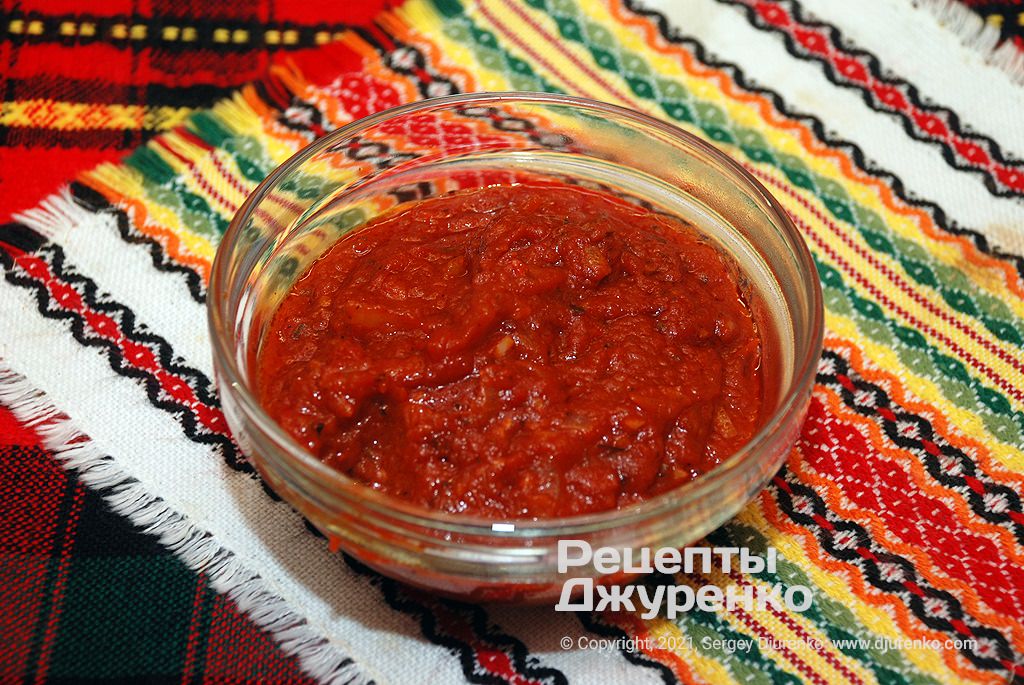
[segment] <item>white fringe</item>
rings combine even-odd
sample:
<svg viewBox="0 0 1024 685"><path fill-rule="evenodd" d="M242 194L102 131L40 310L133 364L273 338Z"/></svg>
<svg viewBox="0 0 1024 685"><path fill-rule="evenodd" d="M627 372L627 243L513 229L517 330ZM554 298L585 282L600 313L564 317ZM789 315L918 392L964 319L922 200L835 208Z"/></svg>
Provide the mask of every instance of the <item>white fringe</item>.
<svg viewBox="0 0 1024 685"><path fill-rule="evenodd" d="M997 46L1001 34L997 27L987 24L982 17L957 0L913 0L913 5L930 11L941 26L957 35L964 46L981 54L986 63L1003 71L1015 84L1024 85L1024 52L1009 42Z"/></svg>
<svg viewBox="0 0 1024 685"><path fill-rule="evenodd" d="M12 219L35 230L52 241L59 241L66 235L68 231L88 221L93 217L93 213L79 205L74 199L68 186L63 186L56 192L48 196L34 208L14 215Z"/></svg>
<svg viewBox="0 0 1024 685"><path fill-rule="evenodd" d="M8 407L19 421L34 429L66 468L73 469L88 486L101 492L114 511L126 517L148 534L154 535L192 569L206 574L217 592L226 593L251 620L270 634L285 653L296 655L303 670L316 680L333 685L366 685L371 681L355 664L351 663L289 608L284 600L271 592L264 581L243 566L231 552L219 546L215 540L161 500L147 492L143 485L125 473L86 436L37 389L0 359L0 403ZM36 210L32 211L39 217L46 216Z"/></svg>

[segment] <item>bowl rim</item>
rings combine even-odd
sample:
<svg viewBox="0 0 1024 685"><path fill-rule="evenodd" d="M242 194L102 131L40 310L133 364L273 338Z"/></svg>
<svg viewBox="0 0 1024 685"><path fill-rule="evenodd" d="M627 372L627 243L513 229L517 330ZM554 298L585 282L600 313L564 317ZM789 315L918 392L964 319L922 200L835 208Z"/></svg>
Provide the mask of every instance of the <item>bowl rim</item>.
<svg viewBox="0 0 1024 685"><path fill-rule="evenodd" d="M219 390L233 392L242 413L265 433L305 475L328 485L337 496L350 496L369 509L407 524L453 532L501 537L547 537L589 533L652 518L659 513L677 508L680 497L692 501L716 486L758 452L786 424L793 413L802 410L814 380L824 339L824 312L821 286L810 250L785 209L757 179L727 153L674 125L630 108L578 96L525 91L458 93L399 105L353 121L333 131L299 151L272 171L244 200L218 244L207 289L207 318ZM656 130L704 154L733 174L742 189L759 199L789 243L801 270L809 277L800 281L809 287L809 326L803 331L794 320L794 335L812 335L808 351L801 359L794 359L793 381L779 405L753 437L714 468L691 481L646 500L618 509L550 519L515 518L499 519L439 511L417 505L376 490L321 462L288 434L261 406L236 363L234 321L225 321L226 293L231 286L226 280L230 258L224 246L233 244L257 205L277 184L278 180L338 140L392 118L418 111L509 102L572 106L597 114L614 115Z"/></svg>

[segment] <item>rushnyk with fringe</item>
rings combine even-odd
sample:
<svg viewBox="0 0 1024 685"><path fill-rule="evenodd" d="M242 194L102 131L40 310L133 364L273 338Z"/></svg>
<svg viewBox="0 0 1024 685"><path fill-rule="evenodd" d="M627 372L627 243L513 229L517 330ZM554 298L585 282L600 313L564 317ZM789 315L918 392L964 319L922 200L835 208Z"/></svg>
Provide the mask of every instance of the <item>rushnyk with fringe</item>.
<svg viewBox="0 0 1024 685"><path fill-rule="evenodd" d="M918 0L918 4L933 13L939 25L957 35L964 46L980 53L986 63L1004 71L1015 83L1024 85L1024 54L1010 43L1000 45L1000 34L998 28L985 22L978 14L971 12L967 6L954 0Z"/></svg>
<svg viewBox="0 0 1024 685"><path fill-rule="evenodd" d="M216 591L227 594L259 626L275 634L282 649L287 653L298 655L307 671L326 682L369 682L354 664L312 629L257 575L243 566L234 556L188 519L174 510L126 473L68 418L25 378L9 368L0 359L0 402L27 426L35 430L66 468L74 470L86 485L103 493L112 510L128 518L143 530L158 537L161 543L173 551L191 568L205 573Z"/></svg>
<svg viewBox="0 0 1024 685"><path fill-rule="evenodd" d="M804 10L817 19L841 27L847 37L861 48L878 56L887 67L954 109L978 130L989 133L998 133L1001 143L1022 152L1024 135L1012 126L1013 111L1021 104L1021 62L1007 50L1011 45L991 51L997 36L989 27L980 27L970 12L964 13L962 6L949 0L920 0L906 3L887 0L864 0L859 3L836 3L825 0L800 0ZM853 14L870 12L876 22L853 22ZM993 106L990 96L996 94L1000 106Z"/></svg>
<svg viewBox="0 0 1024 685"><path fill-rule="evenodd" d="M839 87L856 91L865 105L874 111L888 115L898 121L906 134L920 141L931 143L950 168L976 176L993 196L1003 198L1018 198L1024 194L1024 164L1006 153L993 139L964 127L955 112L946 107L923 101L916 87L894 73L882 71L878 58L850 43L836 26L813 19L798 3L785 0L718 0L741 10L755 27L774 33L782 39L788 52L795 57L821 65L828 81Z"/></svg>
<svg viewBox="0 0 1024 685"><path fill-rule="evenodd" d="M473 5L415 0L381 20L381 31L349 35L342 44L276 67L271 76L136 153L123 165L90 172L7 236L0 325L15 332L2 356L81 427L98 453L171 512L167 530L193 526L280 597L312 637L325 639L350 675L386 682L520 679L537 682L744 682L753 677L818 682L1003 682L1019 666L1024 636L1022 475L1024 288L1012 227L1022 225L1019 202L995 197L974 176L946 164L933 146L825 77L819 64L787 51L782 40L720 3L686 0L707 22L651 11L651 4L487 0ZM262 491L224 431L203 339L202 285L219 235L247 190L280 161L321 133L369 111L442 92L511 88L566 91L623 103L671 121L732 153L779 198L808 238L826 290L828 336L809 419L789 464L763 494L710 542L780 549L778 574L676 578L679 583L759 586L805 584L816 590L813 610L801 615L770 611L688 614L673 621L618 615L571 617L544 610L484 609L430 599L331 556L288 508ZM557 637L582 635L691 636L696 649L604 654L558 650ZM963 93L913 81L916 71L894 71L1013 155L1023 132L959 107ZM747 654L706 647L700 638L755 639L768 635L790 645L819 639L822 650L773 645ZM955 638L977 638L978 648L959 652L875 647L879 640ZM861 47L862 26L835 20L844 37ZM801 91L786 74L808 79L816 96ZM306 669L325 668L307 656Z"/></svg>

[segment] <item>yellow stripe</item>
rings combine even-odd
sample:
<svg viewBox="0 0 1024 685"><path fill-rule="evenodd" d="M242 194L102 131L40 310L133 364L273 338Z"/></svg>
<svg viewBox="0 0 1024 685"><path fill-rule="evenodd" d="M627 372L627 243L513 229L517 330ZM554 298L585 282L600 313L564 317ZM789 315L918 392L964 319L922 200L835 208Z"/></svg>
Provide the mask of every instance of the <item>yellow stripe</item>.
<svg viewBox="0 0 1024 685"><path fill-rule="evenodd" d="M933 379L913 374L907 370L900 374L900 381L905 391L932 406L960 433L982 443L988 450L994 462L1010 471L1011 478L1024 470L1024 455L1018 446L999 440L989 432L984 423L973 408L976 401L971 393L966 400L967 408L955 405L944 396L944 391ZM826 309L826 329L843 338L853 341L866 359L870 360L877 368L889 370L904 368L904 363L891 347L876 343L862 332L854 319ZM994 418L1012 424L1012 419L1005 417ZM949 437L955 440L955 435Z"/></svg>
<svg viewBox="0 0 1024 685"><path fill-rule="evenodd" d="M857 661L845 655L833 646L829 638L801 614L781 609L790 623L797 627L789 626L779 617L767 609L757 609L756 602L753 610L746 613L756 622L768 629L771 639L778 641L776 645L767 644L761 649L767 654L775 653L778 657L771 659L779 663L792 663L785 654L785 648L809 666L816 672L824 676L827 682L844 682L850 680L849 676L825 658L826 653L832 656L832 661L837 662L865 683L876 682L874 674ZM724 590L731 586L739 585L719 570L710 574L709 578L712 584ZM751 631L735 612L721 612L721 616L736 630ZM770 594L770 585L751 577L746 579L757 588L755 592ZM809 643L815 643L821 646L820 652L813 649ZM798 670L794 664L793 669Z"/></svg>
<svg viewBox="0 0 1024 685"><path fill-rule="evenodd" d="M484 67L476 58L475 53L465 45L449 38L445 31L445 23L433 8L432 4L424 2L407 2L399 7L395 12L407 26L416 27L417 31L429 35L432 43L439 44L443 41L444 48L440 52L452 63L465 70L465 65L473 64L472 74L476 82L472 84L473 90L486 91L500 91L509 89L512 85L503 74Z"/></svg>
<svg viewBox="0 0 1024 685"><path fill-rule="evenodd" d="M161 139L176 152L187 158L185 163L158 145L150 145L150 150L166 162L190 191L206 200L210 207L222 217L229 220L245 198L245 194L226 181L214 165L207 151L172 133L167 133ZM188 251L211 261L216 249L214 244L185 227L177 213L151 196L138 175L122 167L105 165L88 173L126 195L145 199L147 212L151 221L174 232ZM213 108L213 114L234 134L252 136L254 129L266 129L267 136L262 142L273 163L281 163L296 151L296 146L286 143L270 129L272 122L266 122L245 103L244 99L237 95L233 99L222 101ZM218 153L218 157L231 176L246 188L254 185L239 172L235 162L228 153ZM201 187L195 175L210 185L230 204L226 208L221 201L214 200L212 193ZM194 171L190 171L188 162L196 166Z"/></svg>
<svg viewBox="0 0 1024 685"><path fill-rule="evenodd" d="M188 252L207 261L212 261L217 247L204 237L191 231L182 223L178 214L148 197L141 179L141 175L121 165L105 164L87 173L104 184L129 197L137 198L145 203L148 222L168 230L176 235L181 243Z"/></svg>
<svg viewBox="0 0 1024 685"><path fill-rule="evenodd" d="M1013 388L1024 387L1024 374L1012 367L1009 362L998 358L993 350L1001 350L1011 359L1019 359L1018 353L1000 341L982 326L972 324L937 295L919 289L903 280L909 291L923 296L923 302L919 301L893 283L884 275L882 267L870 263L864 255L869 255L880 264L899 274L900 266L886 255L874 252L853 227L837 220L832 222L834 228L830 229L817 218L812 211L788 193L781 192L769 185L776 198L790 214L811 228L821 243L845 260L847 267L840 266L838 261L825 253L814 240L808 238L809 245L822 261L833 266L841 273L846 284L867 299L878 303L893 320L919 331L937 348L956 358L965 359L965 353L971 354L979 364L983 364ZM792 190L793 194L821 213L826 211L822 203L808 191L789 185L782 172L767 164L757 164L756 168ZM978 340L971 339L966 333L954 329L952 323L942 320L941 314L952 320L965 323ZM995 381L977 369L971 368L971 373L987 385L998 387ZM1005 389L999 388L1015 406L1024 409L1024 401L1012 397ZM881 293L874 293L866 284L858 282L850 273L850 269ZM838 235L843 234L851 243L861 249L861 255L854 251ZM929 333L921 328L922 323L930 326L935 333ZM893 304L885 305L880 301L884 295ZM938 331L946 334L946 342L937 336ZM926 305L934 306L938 313L932 313Z"/></svg>
<svg viewBox="0 0 1024 685"><path fill-rule="evenodd" d="M852 612L860 624L877 636L894 642L907 639L908 636L884 608L867 603L854 593L848 580L842 575L836 575L819 567L806 553L802 546L802 537L789 535L781 532L768 522L759 501L755 500L737 516L736 521L754 528L767 538L767 543L777 549L780 556L801 569L813 583L815 591L827 596ZM951 682L959 677L946 666L939 653L931 650L909 650L900 650L906 661L922 672L935 677L938 682ZM927 628L923 628L924 632L931 633Z"/></svg>
<svg viewBox="0 0 1024 685"><path fill-rule="evenodd" d="M622 105L635 106L630 98L623 99L619 94L628 96L629 88L616 74L602 71L599 67L592 67L594 71L601 72L602 79L614 87L609 88L593 79L571 61L553 51L548 38L539 33L525 21L508 9L502 0L481 0L466 11L477 24L491 26L497 35L512 35L519 38L520 42L538 53L540 58L527 54L519 46L504 42L509 51L517 54L531 65L536 73L568 92ZM558 45L572 55L577 63L592 66L592 61L588 50L574 42L559 40ZM521 4L521 8L550 36L559 36L557 27L552 19L545 14L534 11ZM496 18L506 28L499 28L489 21L485 13ZM551 70L547 65L553 66L558 72Z"/></svg>
<svg viewBox="0 0 1024 685"><path fill-rule="evenodd" d="M686 624L677 624L665 618L659 617L646 622L649 634L654 640L663 639L662 644L669 646L681 644L683 639L690 637L694 645L692 649L682 649L678 648L670 650L682 657L693 671L706 682L727 685L740 683L737 679L723 662L705 656L697 646L699 637L690 635L686 630Z"/></svg>
<svg viewBox="0 0 1024 685"><path fill-rule="evenodd" d="M299 150L299 146L291 140L286 140L279 134L280 125L270 119L265 120L260 114L252 109L240 93L235 93L232 98L221 101L214 107L213 112L219 122L223 124L233 133L240 136L258 136L261 149L265 150L272 164L281 164ZM266 135L259 136L261 132Z"/></svg>
<svg viewBox="0 0 1024 685"><path fill-rule="evenodd" d="M198 27L190 24L118 23L110 25L106 32L100 31L95 21L74 19L60 22L50 33L64 38L77 36L121 42L125 40L142 41L151 37L165 43L184 42L195 42L199 36ZM245 28L214 26L211 35L214 43L244 45L253 42L253 34ZM269 45L297 45L301 36L300 30L292 28L267 28L262 31L262 38ZM42 21L14 18L7 23L7 32L17 35L25 33L36 36L46 34L46 26ZM341 37L343 32L320 30L313 35L316 44L323 44Z"/></svg>
<svg viewBox="0 0 1024 685"><path fill-rule="evenodd" d="M0 126L47 128L72 131L85 130L166 130L183 122L192 110L185 107L148 107L133 105L87 103L33 99L0 103Z"/></svg>

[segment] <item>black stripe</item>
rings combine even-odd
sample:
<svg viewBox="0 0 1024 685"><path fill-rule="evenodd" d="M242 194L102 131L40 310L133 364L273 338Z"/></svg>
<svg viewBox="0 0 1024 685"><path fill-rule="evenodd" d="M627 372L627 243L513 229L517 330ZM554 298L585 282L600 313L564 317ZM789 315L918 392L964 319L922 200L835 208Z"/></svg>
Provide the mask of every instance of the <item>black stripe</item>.
<svg viewBox="0 0 1024 685"><path fill-rule="evenodd" d="M417 619L422 633L433 643L451 650L458 658L466 681L480 685L507 685L505 679L484 671L476 659L476 653L473 647L460 639L441 630L429 603L434 602L443 605L446 610L459 615L468 621L477 637L488 646L498 649L507 656L517 674L548 685L569 685L566 676L559 670L541 665L520 640L499 630L492 625L485 610L477 605L432 597L378 574L350 556L344 555L345 561L354 571L369 578L372 584L378 587L388 605L392 608Z"/></svg>
<svg viewBox="0 0 1024 685"><path fill-rule="evenodd" d="M1006 670L1002 662L1013 662L1013 651L1006 637L999 631L984 625L965 611L957 598L950 593L933 587L926 579L918 575L912 563L903 557L890 552L873 540L867 530L856 522L844 519L829 509L824 499L812 488L801 482L784 467L777 476L786 484L785 488L773 480L769 490L784 514L792 521L813 533L822 549L832 557L859 568L861 575L874 587L888 594L897 596L914 614L921 623L954 639L965 637L956 630L954 623L960 621L967 625L974 637L988 641L995 647L996 656L984 656L965 646L958 651L979 669L1001 672ZM931 608L925 606L925 599L907 589L909 584L917 585L932 604ZM862 556L857 548L865 549L871 556ZM848 544L842 537L856 541L856 545ZM896 572L895 577L885 574L887 570ZM795 498L800 498L804 504L797 505ZM810 507L811 513L805 513L805 504Z"/></svg>
<svg viewBox="0 0 1024 685"><path fill-rule="evenodd" d="M7 10L0 13L0 40L6 40L16 45L50 44L75 45L106 44L134 51L156 48L167 52L194 52L198 50L207 50L222 54L229 53L261 52L269 49L295 50L319 45L315 34L325 31L333 34L351 28L348 24L334 22L330 23L304 24L293 22L274 22L266 23L256 20L231 19L201 20L160 14L151 16L136 14L125 14L110 16L98 16L86 13L57 15ZM67 22L79 26L86 21L94 26L93 35L61 35L61 25ZM144 25L147 33L143 39L115 36L115 26L129 26ZM192 27L195 31L195 39L188 41L182 40L180 30L177 37L164 37L164 27ZM267 42L267 31L294 32L295 42ZM227 41L215 40L218 30L226 30L231 36L237 31L248 32L247 40L237 43L230 37ZM40 22L41 30L36 34L28 34L27 29L28 22ZM10 32L11 21L20 20L25 28L18 32Z"/></svg>
<svg viewBox="0 0 1024 685"><path fill-rule="evenodd" d="M174 86L150 83L146 85L143 100L147 108L156 107L186 107L192 109L205 108L211 106L221 99L233 93L237 89L235 85L227 86L215 84L195 83L184 86Z"/></svg>
<svg viewBox="0 0 1024 685"><path fill-rule="evenodd" d="M947 442L924 417L907 411L893 401L881 387L858 376L844 357L832 350L825 349L822 355L823 363L816 377L817 382L839 394L845 405L859 414L877 422L892 443L918 457L934 480L967 502L973 512L982 519L1005 528L1013 533L1018 543L1024 547L1024 525L1016 522L1012 516L1024 514L1021 497L1015 490L994 480L980 469L965 452ZM1006 503L1005 510L993 511L985 501L986 495L995 498L1003 498ZM981 483L984 493L979 493L970 487L969 479L974 479ZM855 387L856 393L845 387L840 380L844 377ZM940 453L943 459L928 450L925 443L931 443ZM883 411L892 412L893 419L885 418Z"/></svg>
<svg viewBox="0 0 1024 685"><path fill-rule="evenodd" d="M616 640L621 646L619 650L624 659L635 665L652 669L658 674L665 685L675 685L680 682L673 671L666 665L637 650L627 649L632 638L624 631L616 627L610 626L598 620L598 614L589 612L577 612L576 614L584 628L598 635Z"/></svg>
<svg viewBox="0 0 1024 685"><path fill-rule="evenodd" d="M921 209L929 213L937 226L947 233L964 237L970 240L980 252L1013 265L1020 278L1024 280L1024 256L1004 251L998 247L992 245L984 235L974 229L964 227L949 219L946 213L937 203L915 197L905 187L902 181L893 173L878 167L867 159L862 150L855 144L838 138L828 133L820 120L810 115L794 112L776 92L759 86L754 86L736 65L711 58L702 43L691 37L683 35L659 12L638 6L637 0L622 0L632 12L652 19L664 39L675 44L685 45L703 64L728 72L733 80L746 91L759 94L769 99L780 113L791 119L801 121L808 125L819 140L834 148L844 150L860 170L887 183L894 193L907 205Z"/></svg>
<svg viewBox="0 0 1024 685"><path fill-rule="evenodd" d="M906 134L913 139L936 147L948 165L954 169L978 175L989 192L994 196L1008 198L1024 198L1024 193L1005 186L988 170L964 160L949 144L922 131L909 116L885 104L868 88L850 81L837 71L829 61L806 50L783 29L766 22L755 9L741 0L717 0L723 4L741 8L752 26L782 36L787 52L796 58L819 63L826 77L833 85L860 92L863 102L874 111L892 116L898 120ZM898 89L915 108L936 116L944 121L952 133L981 147L998 163L1013 168L1024 178L1024 163L1004 155L1000 147L992 138L966 130L962 125L959 116L948 108L924 102L916 86L884 69L876 56L865 50L853 47L835 26L807 18L798 3L791 0L785 3L793 17L800 23L827 33L835 46L858 58L876 80Z"/></svg>
<svg viewBox="0 0 1024 685"><path fill-rule="evenodd" d="M208 106L222 97L232 94L238 84L223 84L218 82L188 81L173 85L165 83L147 83L142 98L136 97L138 88L136 84L110 82L99 79L78 78L56 74L46 74L25 78L7 78L8 103L31 100L57 100L80 103L129 106L134 105L145 108L168 107L193 109ZM181 80L181 75L166 74L165 78Z"/></svg>
<svg viewBox="0 0 1024 685"><path fill-rule="evenodd" d="M7 223L0 227L0 241L17 249L29 253L34 252L45 244L46 238L33 229L18 223Z"/></svg>
<svg viewBox="0 0 1024 685"><path fill-rule="evenodd" d="M992 19L999 16L1000 43L1009 39L1019 39L1024 38L1024 9L1019 0L1002 0L1002 3L989 3L981 2L967 3L971 10L979 15L991 26L995 25Z"/></svg>
<svg viewBox="0 0 1024 685"><path fill-rule="evenodd" d="M179 274L184 278L187 289L193 300L200 304L205 304L206 288L199 273L188 267L173 260L165 253L161 244L154 239L136 232L130 219L125 211L112 205L102 194L77 181L70 184L70 190L73 200L86 210L96 213L107 213L114 217L120 236L126 243L143 246L149 254L154 268L162 273Z"/></svg>
<svg viewBox="0 0 1024 685"><path fill-rule="evenodd" d="M68 528L74 525L71 515L77 490L81 484L67 472L61 469L64 481L61 491L61 498L57 509L53 530L54 535L46 563L45 580L40 587L53 591L56 584L62 562L62 549L69 535L74 536L74 531ZM44 594L43 600L40 604L33 628L33 636L25 663L30 672L39 665L45 634L44 628L54 611L59 611L61 607L57 604L57 596L50 592Z"/></svg>
<svg viewBox="0 0 1024 685"><path fill-rule="evenodd" d="M9 148L51 148L93 150L130 150L157 135L159 131L152 129L81 129L65 130L42 127L0 126L0 147Z"/></svg>
<svg viewBox="0 0 1024 685"><path fill-rule="evenodd" d="M220 452L228 466L237 471L253 474L254 470L231 439L221 434L209 432L199 423L191 407L163 394L160 382L151 372L129 365L114 342L89 332L81 314L58 307L50 307L51 298L44 284L22 272L9 253L0 246L0 262L4 267L4 278L11 284L33 292L38 312L47 319L68 321L73 338L84 347L96 347L103 351L111 369L121 376L131 378L142 386L151 404L175 417L188 438L195 443L214 447ZM134 312L126 306L100 294L94 281L73 271L72 267L66 266L63 248L53 243L47 243L33 254L46 261L57 278L74 288L91 309L106 313L119 322L120 329L126 338L146 346L160 362L162 368L175 374L186 382L200 401L209 406L219 408L220 404L211 381L201 372L186 365L182 359L176 357L167 341L136 322Z"/></svg>

